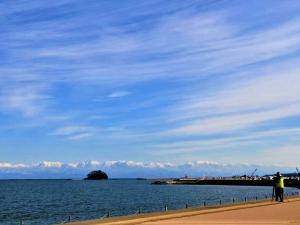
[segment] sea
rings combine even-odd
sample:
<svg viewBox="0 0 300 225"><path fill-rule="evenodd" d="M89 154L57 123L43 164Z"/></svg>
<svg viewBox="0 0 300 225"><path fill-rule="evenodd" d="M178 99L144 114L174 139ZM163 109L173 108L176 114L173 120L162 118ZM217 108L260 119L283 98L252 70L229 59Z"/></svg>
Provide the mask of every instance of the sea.
<svg viewBox="0 0 300 225"><path fill-rule="evenodd" d="M157 212L165 210L165 206L168 210L190 207L203 207L204 201L207 206L221 204L228 203L233 201L238 202L259 199L270 197L272 193L272 187L229 186L173 185L152 185L153 180L115 179L117 180L90 181L84 180L0 180L0 225L19 225L21 220L26 225L45 225L66 223L68 220L75 221L104 218L109 213L110 216L118 216L135 214L139 211L143 213L148 212ZM286 188L285 192L291 194L297 192L299 195L299 190L294 188Z"/></svg>

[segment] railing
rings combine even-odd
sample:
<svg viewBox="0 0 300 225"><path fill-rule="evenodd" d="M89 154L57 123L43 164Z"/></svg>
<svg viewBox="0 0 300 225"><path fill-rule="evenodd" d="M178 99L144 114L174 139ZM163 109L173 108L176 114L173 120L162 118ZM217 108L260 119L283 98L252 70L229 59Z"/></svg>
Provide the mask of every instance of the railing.
<svg viewBox="0 0 300 225"><path fill-rule="evenodd" d="M201 203L203 204L198 204L197 207L191 207L186 203L181 209L197 208L201 207L202 208L217 207L228 205L240 204L249 202L253 202L267 200L274 200L274 196L269 194L270 195L265 195L262 197L255 196L253 197L236 198L232 198L230 201L218 200L210 201L206 200ZM61 222L62 224L67 223L69 223L82 220L78 217L69 215L67 217L66 215L66 220ZM288 198L292 196L299 196L300 192L290 192L284 194L284 198ZM99 219L106 219L112 217L112 215L111 211L107 211L104 215L98 218ZM142 208L139 207L132 215L138 215L144 213L149 213L146 211L142 212ZM167 212L168 210L168 205L164 205L162 208L162 211ZM25 221L21 219L19 223L19 225L26 225Z"/></svg>

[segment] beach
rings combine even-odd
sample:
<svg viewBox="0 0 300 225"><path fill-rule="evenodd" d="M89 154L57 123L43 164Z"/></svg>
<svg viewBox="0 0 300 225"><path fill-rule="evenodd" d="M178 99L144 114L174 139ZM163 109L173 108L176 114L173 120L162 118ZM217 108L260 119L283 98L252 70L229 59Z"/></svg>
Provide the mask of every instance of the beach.
<svg viewBox="0 0 300 225"><path fill-rule="evenodd" d="M300 197L286 199L284 203L270 201L250 202L246 204L233 205L229 205L218 207L214 207L203 209L175 210L171 212L147 214L135 216L113 218L105 220L96 220L72 223L72 225L95 225L99 224L112 225L127 225L131 224L150 225L181 225L188 224L199 225L206 224L215 225L213 224L222 225L241 224L245 225L260 224L264 225L291 224L300 224Z"/></svg>

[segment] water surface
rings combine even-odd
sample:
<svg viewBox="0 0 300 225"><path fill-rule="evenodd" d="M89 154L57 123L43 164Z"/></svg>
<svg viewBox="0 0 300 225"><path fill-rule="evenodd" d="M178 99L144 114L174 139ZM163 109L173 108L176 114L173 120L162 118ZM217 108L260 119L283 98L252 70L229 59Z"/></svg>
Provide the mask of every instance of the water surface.
<svg viewBox="0 0 300 225"><path fill-rule="evenodd" d="M270 195L272 191L272 187L221 186L176 185L151 185L151 180L118 180L96 181L70 180L2 180L0 183L0 225L7 225L19 224L20 219L24 220L25 225L46 225L66 222L70 214L72 220L96 219L102 217L109 211L112 216L126 215L135 213L139 208L144 212L161 211L166 204L169 209L176 209L185 207L185 203L190 207L202 206L204 201L208 204L216 204L221 200L224 202L231 202L232 198L242 201L245 197L249 199L257 197L262 199L266 195ZM287 187L286 192L294 192L299 190Z"/></svg>

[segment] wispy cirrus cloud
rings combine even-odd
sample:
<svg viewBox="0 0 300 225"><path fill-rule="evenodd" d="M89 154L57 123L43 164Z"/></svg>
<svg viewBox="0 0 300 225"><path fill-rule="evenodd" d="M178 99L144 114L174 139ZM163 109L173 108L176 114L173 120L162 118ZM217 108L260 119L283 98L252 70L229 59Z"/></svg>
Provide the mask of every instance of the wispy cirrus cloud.
<svg viewBox="0 0 300 225"><path fill-rule="evenodd" d="M276 129L265 131L254 131L243 133L235 133L234 135L227 137L216 137L204 138L201 140L189 140L173 141L152 146L151 145L152 154L159 155L172 154L183 154L196 152L200 152L212 150L224 150L232 148L241 148L248 146L253 146L258 147L260 143L268 143L271 141L275 141L282 138L286 139L293 140L299 139L300 135L300 128L286 128L284 129ZM265 148L261 151L271 153L273 149ZM286 154L286 157L291 159L293 158L293 154ZM275 158L270 157L269 163L276 163L271 161ZM285 148L284 144L283 146L275 148L278 149Z"/></svg>
<svg viewBox="0 0 300 225"><path fill-rule="evenodd" d="M189 11L184 11L174 15L167 15L157 22L148 30L140 29L137 33L127 32L130 27L113 27L103 24L105 28L101 39L94 38L85 43L71 42L66 45L64 41L59 44L34 48L30 47L18 47L14 56L27 62L38 71L44 80L44 73L56 73L54 80L64 80L68 82L88 80L103 82L133 82L172 77L179 79L194 77L201 77L205 75L222 71L231 71L239 67L267 60L287 54L291 54L297 47L299 43L298 33L299 29L297 19L281 24L278 27L240 35L239 26L229 23L228 18L229 13L222 11L211 13L207 12L199 15ZM62 36L58 39L68 41L67 34L74 31L72 27L75 22L67 20L69 22L64 25ZM46 57L46 63L32 64L31 60L40 58ZM43 24L35 23L31 32L38 31ZM29 40L29 44L38 41L39 35L33 35L33 38ZM109 62L99 62L98 58L109 57ZM57 61L56 57L62 57L71 62ZM13 39L6 39L4 44L13 43ZM53 31L53 20L49 25L48 30ZM84 60L88 57L95 60ZM14 50L9 53L14 54ZM136 25L135 21L132 26ZM62 32L54 32L58 34Z"/></svg>
<svg viewBox="0 0 300 225"><path fill-rule="evenodd" d="M292 166L296 167L300 165L297 159L300 157L300 145L287 143L286 145L280 146L274 146L273 148L267 149L263 151L262 152L259 159L257 159L257 162L265 161L263 162L268 163L271 161L275 164L279 165Z"/></svg>
<svg viewBox="0 0 300 225"><path fill-rule="evenodd" d="M78 140L86 138L94 135L97 129L95 127L87 126L64 126L66 127L62 127L58 128L52 132L51 131L50 135L61 136L68 138L70 140Z"/></svg>
<svg viewBox="0 0 300 225"><path fill-rule="evenodd" d="M266 144L284 147L287 142L297 145L297 139L299 135L297 122L287 127L281 121L296 118L300 116L299 99L300 94L297 84L299 80L298 70L283 63L280 65L275 65L271 68L268 66L263 69L257 69L248 71L247 76L243 76L241 80L234 80L222 88L221 91L214 91L203 96L199 95L193 90L193 94L185 96L181 102L176 106L168 111L170 116L167 119L173 126L168 129L160 131L158 135L174 136L180 139L178 142L174 137L162 144L152 146L153 154L160 155L166 155L171 153L179 155L219 150L227 151L226 149L243 149L255 148L270 152L269 147L261 146ZM287 154L285 161L288 158L292 159L292 154ZM276 125L278 120L280 125ZM271 129L268 127L272 125Z"/></svg>
<svg viewBox="0 0 300 225"><path fill-rule="evenodd" d="M293 64L298 62L298 60L293 60L292 63L273 64L256 69L246 73L247 76L243 76L240 80L234 80L230 83L226 85L220 90L215 91L215 93L209 93L205 97L197 96L197 93L185 99L186 104L182 104L182 108L191 111L191 117L193 117L193 112L199 116L206 116L209 112L210 115L231 113L238 112L243 112L270 108L275 107L281 107L295 103L300 102L299 93L299 89L296 84L300 81L299 71L297 68L293 68Z"/></svg>
<svg viewBox="0 0 300 225"><path fill-rule="evenodd" d="M200 134L204 135L206 134L223 133L230 132L247 128L252 127L258 126L270 121L300 115L300 104L294 104L280 108L277 108L259 112L243 113L232 115L221 116L190 121L186 124L180 127L168 131L167 134L174 135L183 135Z"/></svg>
<svg viewBox="0 0 300 225"><path fill-rule="evenodd" d="M20 87L16 87L12 86L4 87L0 92L0 99L1 109L9 111L18 112L22 114L27 117L31 117L40 113L48 106L52 98L49 94L43 93L46 87L39 85L30 84L26 85L26 84Z"/></svg>
<svg viewBox="0 0 300 225"><path fill-rule="evenodd" d="M180 154L184 152L196 152L200 149L213 152L215 146L225 145L229 148L238 146L249 147L255 142L259 145L269 141L273 136L259 137L262 132L297 129L300 114L299 71L300 27L298 9L300 4L280 2L276 4L258 1L253 5L247 2L237 5L233 3L220 1L196 2L192 1L152 2L117 3L113 1L105 3L95 1L85 4L72 0L64 0L59 3L51 2L45 4L27 1L15 3L13 7L7 7L0 2L0 15L3 19L0 23L0 63L0 112L6 115L0 122L20 121L26 123L34 122L41 125L34 128L44 134L44 141L57 137L79 141L88 138L95 143L101 142L101 136L109 137L111 143L110 150L119 156L120 139L128 149L138 147L146 153L158 148ZM137 152L128 150L128 154L135 158ZM287 143L288 132L283 132L284 138ZM268 12L262 10L268 5ZM125 101L111 101L120 99Z"/></svg>
<svg viewBox="0 0 300 225"><path fill-rule="evenodd" d="M89 80L103 82L132 82L171 77L181 78L196 77L201 77L208 74L217 73L225 71L233 71L239 67L272 59L296 51L300 41L298 37L299 27L297 18L281 24L275 28L271 27L267 29L241 34L238 26L232 25L227 19L228 13L221 12L204 14L196 16L189 12L184 12L177 15L167 16L160 20L149 30L140 29L137 33L127 32L126 27L121 29L115 27L103 32L103 36L99 39L93 39L86 43L70 43L66 46L65 44L33 49L30 49L29 55L24 48L24 55L20 54L19 57L27 59L45 57L54 66L61 63L53 59L57 57L75 62L75 64L64 63L64 70L72 71L72 76L62 75L63 79L70 81L79 80ZM103 57L108 57L109 63L105 61L97 64L93 62ZM95 59L87 62L86 57Z"/></svg>
<svg viewBox="0 0 300 225"><path fill-rule="evenodd" d="M127 96L131 94L130 92L126 91L118 91L110 93L107 97L110 98L118 98Z"/></svg>
<svg viewBox="0 0 300 225"><path fill-rule="evenodd" d="M172 110L174 116L170 118L170 121L183 121L181 126L169 131L172 134L180 134L184 135L197 134L205 134L229 132L262 125L273 120L282 119L300 115L300 97L300 91L296 84L300 82L299 70L295 69L288 69L286 66L278 70L276 64L271 72L268 70L249 73L249 78L245 77L240 81L233 81L232 83L225 85L221 91L214 91L214 93L208 93L206 97L201 97L196 94L186 97L183 102Z"/></svg>

